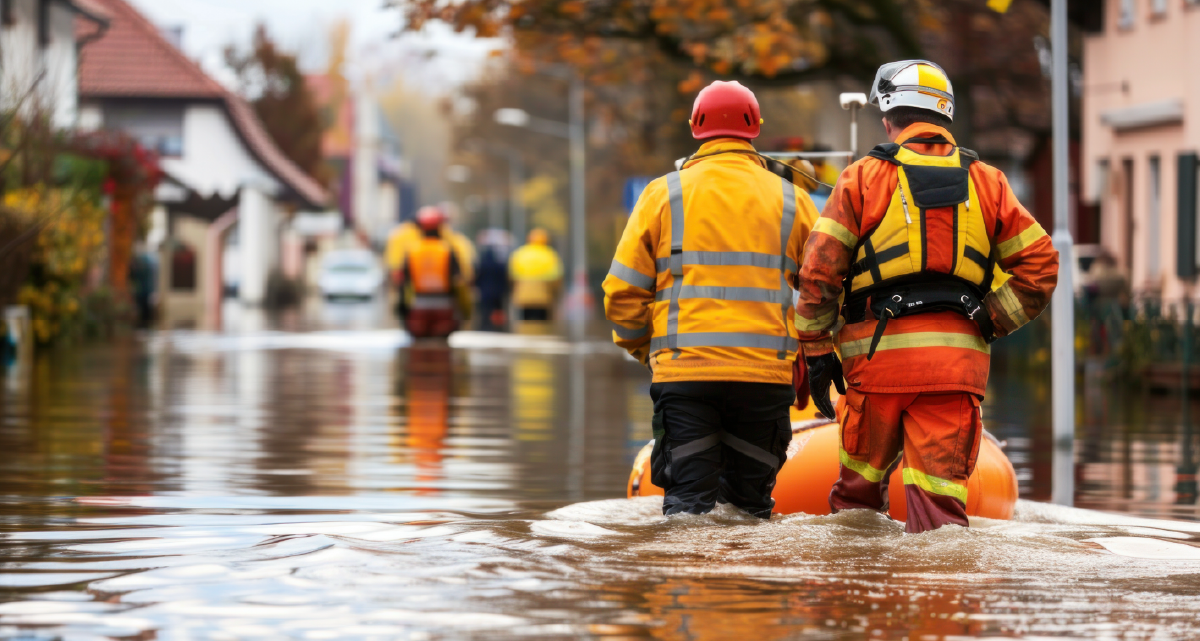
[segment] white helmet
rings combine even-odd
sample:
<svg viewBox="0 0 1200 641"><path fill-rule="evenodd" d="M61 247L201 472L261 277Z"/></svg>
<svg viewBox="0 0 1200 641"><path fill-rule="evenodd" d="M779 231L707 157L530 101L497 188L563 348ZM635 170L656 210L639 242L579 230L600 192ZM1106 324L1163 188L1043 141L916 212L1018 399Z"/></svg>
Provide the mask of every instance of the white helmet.
<svg viewBox="0 0 1200 641"><path fill-rule="evenodd" d="M923 60L906 60L886 64L880 67L874 80L868 102L877 105L884 113L895 107L914 107L933 111L953 120L954 106L953 89L945 71L935 63Z"/></svg>

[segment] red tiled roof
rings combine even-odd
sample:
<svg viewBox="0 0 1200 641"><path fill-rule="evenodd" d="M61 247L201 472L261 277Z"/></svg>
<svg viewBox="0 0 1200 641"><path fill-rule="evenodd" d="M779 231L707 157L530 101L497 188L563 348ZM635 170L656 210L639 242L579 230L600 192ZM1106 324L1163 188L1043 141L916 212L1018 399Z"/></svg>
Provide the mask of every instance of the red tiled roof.
<svg viewBox="0 0 1200 641"><path fill-rule="evenodd" d="M80 96L86 98L138 97L187 98L223 98L225 89L208 75L193 61L162 37L158 28L123 0L87 0L86 5L109 18L110 26L103 36L87 45L82 51L79 62Z"/></svg>
<svg viewBox="0 0 1200 641"><path fill-rule="evenodd" d="M245 100L231 93L227 93L225 102L229 113L240 135L259 160L271 170L274 174L307 202L308 206L315 208L322 207L328 203L330 196L327 190L292 161L274 144L265 128L253 109Z"/></svg>
<svg viewBox="0 0 1200 641"><path fill-rule="evenodd" d="M321 207L330 199L327 190L283 154L273 142L251 107L243 100L209 77L197 64L164 38L158 28L124 0L75 0L94 14L104 16L109 22L107 30L83 48L79 62L79 92L82 99L147 98L165 98L220 101L225 107L236 129L248 148L264 166L311 207ZM79 19L76 32L81 36L96 34L96 26Z"/></svg>

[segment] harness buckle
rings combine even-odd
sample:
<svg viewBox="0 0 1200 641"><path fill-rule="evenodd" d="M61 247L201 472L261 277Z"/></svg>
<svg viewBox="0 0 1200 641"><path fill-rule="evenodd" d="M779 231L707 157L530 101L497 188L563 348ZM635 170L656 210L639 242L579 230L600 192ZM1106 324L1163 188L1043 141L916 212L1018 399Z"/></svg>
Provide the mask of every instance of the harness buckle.
<svg viewBox="0 0 1200 641"><path fill-rule="evenodd" d="M979 312L982 307L974 303L969 296L965 294L961 296L960 300L964 307L968 319L975 320L975 314Z"/></svg>

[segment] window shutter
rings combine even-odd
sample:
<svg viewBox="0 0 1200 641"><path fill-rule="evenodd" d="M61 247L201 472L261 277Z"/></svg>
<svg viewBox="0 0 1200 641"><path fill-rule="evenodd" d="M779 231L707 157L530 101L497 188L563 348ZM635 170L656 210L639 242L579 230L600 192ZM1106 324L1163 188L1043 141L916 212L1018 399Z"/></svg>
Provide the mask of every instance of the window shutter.
<svg viewBox="0 0 1200 641"><path fill-rule="evenodd" d="M1197 274L1197 194L1198 158L1197 153L1183 153L1178 156L1177 250L1177 275L1181 278L1194 278Z"/></svg>

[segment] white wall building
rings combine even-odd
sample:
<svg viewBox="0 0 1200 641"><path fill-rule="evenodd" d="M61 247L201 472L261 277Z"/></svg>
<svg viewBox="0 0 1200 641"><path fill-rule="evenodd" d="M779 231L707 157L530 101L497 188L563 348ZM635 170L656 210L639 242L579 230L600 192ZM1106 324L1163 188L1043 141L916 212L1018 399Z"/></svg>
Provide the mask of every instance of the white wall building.
<svg viewBox="0 0 1200 641"><path fill-rule="evenodd" d="M75 126L78 106L76 19L85 21L94 32L103 29L105 22L85 5L67 0L0 0L0 110L19 108L28 115L44 109L49 112L56 127L65 129Z"/></svg>
<svg viewBox="0 0 1200 641"><path fill-rule="evenodd" d="M84 0L109 23L84 50L80 61L80 125L88 129L110 129L127 133L160 155L160 164L166 175L156 194L158 205L154 220L159 229L161 314L167 324L212 323L203 312L215 310L223 286L221 252L224 247L213 238L211 225L220 219L222 229L236 217L238 228L231 233L238 250L238 285L240 300L251 305L263 304L269 276L278 271L281 240L288 232L287 219L294 211L321 209L329 198L324 188L295 165L274 145L250 106L209 77L150 22L123 0Z"/></svg>
<svg viewBox="0 0 1200 641"><path fill-rule="evenodd" d="M1200 3L1189 0L1107 0L1093 4L1102 19L1098 29L1084 36L1082 140L1084 193L1100 206L1100 241L1128 274L1135 293L1172 302L1195 295L1194 282L1200 267L1196 197L1198 152L1200 140Z"/></svg>

